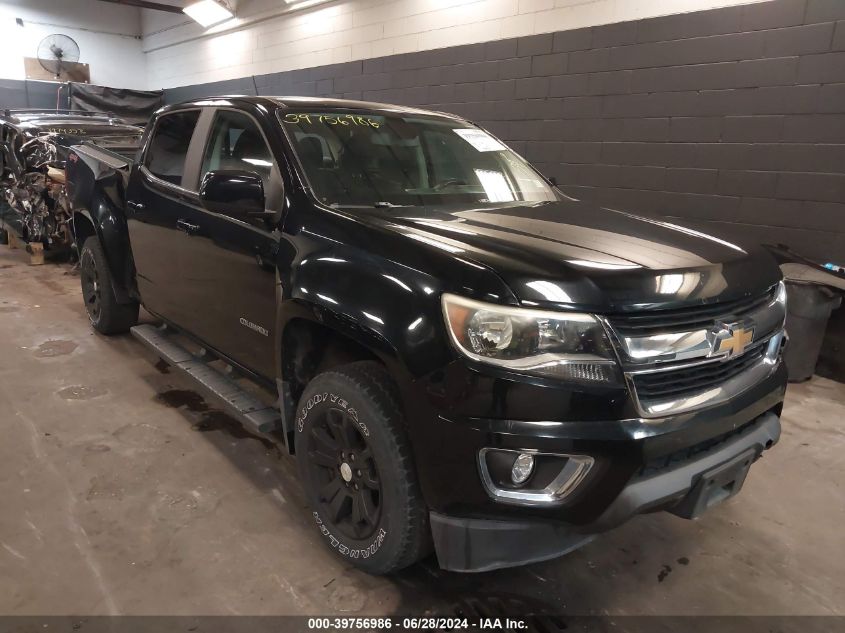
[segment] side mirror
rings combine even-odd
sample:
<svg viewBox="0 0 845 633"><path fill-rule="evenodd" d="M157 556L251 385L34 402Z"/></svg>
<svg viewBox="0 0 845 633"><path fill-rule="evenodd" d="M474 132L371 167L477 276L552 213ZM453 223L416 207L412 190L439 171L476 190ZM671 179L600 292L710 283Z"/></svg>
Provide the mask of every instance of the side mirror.
<svg viewBox="0 0 845 633"><path fill-rule="evenodd" d="M250 217L263 216L265 212L265 196L262 178L254 172L235 170L215 170L207 173L202 180L199 193L201 203L209 211L235 217Z"/></svg>

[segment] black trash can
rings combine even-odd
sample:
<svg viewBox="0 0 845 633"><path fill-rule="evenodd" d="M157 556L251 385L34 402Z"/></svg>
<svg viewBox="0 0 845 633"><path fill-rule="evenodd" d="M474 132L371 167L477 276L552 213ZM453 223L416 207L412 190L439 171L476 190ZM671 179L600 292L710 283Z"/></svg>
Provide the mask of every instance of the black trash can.
<svg viewBox="0 0 845 633"><path fill-rule="evenodd" d="M824 285L786 280L788 312L786 322L786 329L789 336L789 344L785 351L785 360L790 382L800 382L808 379L813 375L820 352L830 314L842 303L840 293Z"/></svg>

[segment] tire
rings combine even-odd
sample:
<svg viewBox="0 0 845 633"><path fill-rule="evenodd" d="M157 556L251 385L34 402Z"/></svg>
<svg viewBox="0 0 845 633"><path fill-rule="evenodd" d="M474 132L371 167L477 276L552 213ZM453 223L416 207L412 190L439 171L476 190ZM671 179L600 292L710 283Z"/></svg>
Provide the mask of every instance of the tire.
<svg viewBox="0 0 845 633"><path fill-rule="evenodd" d="M325 544L346 561L372 574L386 574L397 571L419 560L430 551L430 533L427 511L420 492L395 388L385 369L376 362L364 361L342 366L316 376L307 386L301 398L296 421L296 451L298 471L318 530Z"/></svg>
<svg viewBox="0 0 845 633"><path fill-rule="evenodd" d="M113 291L111 274L101 245L97 236L91 236L85 240L80 253L80 275L83 298L87 314L92 325L98 332L108 335L123 333L138 323L139 304L135 302L124 304L118 302Z"/></svg>

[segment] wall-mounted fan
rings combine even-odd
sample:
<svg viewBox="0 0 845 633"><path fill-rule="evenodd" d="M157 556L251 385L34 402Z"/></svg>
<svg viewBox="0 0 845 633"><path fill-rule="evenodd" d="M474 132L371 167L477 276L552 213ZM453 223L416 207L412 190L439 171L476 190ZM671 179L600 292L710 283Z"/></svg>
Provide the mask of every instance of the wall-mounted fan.
<svg viewBox="0 0 845 633"><path fill-rule="evenodd" d="M52 34L45 37L39 44L37 54L38 61L45 70L53 75L56 79L60 78L61 74L78 61L80 56L80 50L76 41L67 35L61 34Z"/></svg>

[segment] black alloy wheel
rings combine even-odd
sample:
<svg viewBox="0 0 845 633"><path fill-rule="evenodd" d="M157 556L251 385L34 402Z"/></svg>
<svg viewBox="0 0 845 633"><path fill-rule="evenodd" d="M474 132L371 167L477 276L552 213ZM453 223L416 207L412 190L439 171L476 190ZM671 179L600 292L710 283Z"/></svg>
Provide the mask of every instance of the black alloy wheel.
<svg viewBox="0 0 845 633"><path fill-rule="evenodd" d="M134 300L119 302L114 291L107 260L102 247L97 236L90 236L84 243L80 251L80 282L85 308L92 325L98 332L109 335L125 332L138 323L139 303Z"/></svg>
<svg viewBox="0 0 845 633"><path fill-rule="evenodd" d="M99 321L102 300L101 289L101 284L93 252L90 250L83 250L80 260L80 272L82 292L86 309L92 322L95 323Z"/></svg>
<svg viewBox="0 0 845 633"><path fill-rule="evenodd" d="M322 542L346 562L370 573L387 574L406 567L427 554L431 546L428 512L420 491L397 388L384 365L371 361L359 361L333 368L317 375L308 384L300 397L295 424L295 449L300 479Z"/></svg>
<svg viewBox="0 0 845 633"><path fill-rule="evenodd" d="M379 524L381 512L382 489L377 467L371 450L359 428L348 412L338 408L330 408L324 412L311 428L308 445L308 463L313 472L314 480L319 482L319 502L325 515L345 536L355 539L366 539L373 535Z"/></svg>

